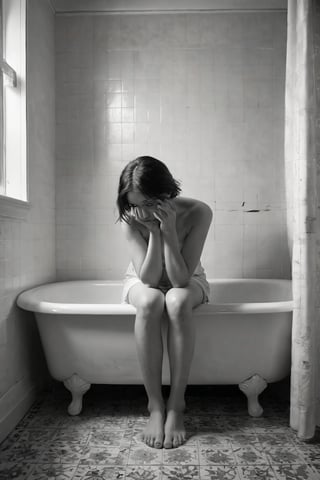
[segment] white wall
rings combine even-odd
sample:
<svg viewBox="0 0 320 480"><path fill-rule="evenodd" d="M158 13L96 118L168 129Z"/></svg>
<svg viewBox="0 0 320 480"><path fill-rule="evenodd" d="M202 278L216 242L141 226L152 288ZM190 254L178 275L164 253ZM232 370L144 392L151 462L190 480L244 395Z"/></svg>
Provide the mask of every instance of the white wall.
<svg viewBox="0 0 320 480"><path fill-rule="evenodd" d="M42 385L47 373L38 334L33 316L17 308L15 303L18 293L34 285L54 280L56 272L55 263L55 133L54 36L54 14L48 2L41 0L29 0L27 15L28 48L27 53L27 127L29 186L29 206L23 207L13 202L2 202L0 212L0 433L0 441L12 429L34 400L37 388Z"/></svg>
<svg viewBox="0 0 320 480"><path fill-rule="evenodd" d="M115 203L118 178L124 165L137 155L153 155L165 161L176 177L182 181L184 195L197 197L209 203L215 214L203 255L203 262L209 277L288 277L290 273L286 237L283 146L286 27L286 12L218 12L166 14L60 15L56 18L57 180L57 227L56 234L58 278L122 278L129 259L125 243L116 220Z"/></svg>

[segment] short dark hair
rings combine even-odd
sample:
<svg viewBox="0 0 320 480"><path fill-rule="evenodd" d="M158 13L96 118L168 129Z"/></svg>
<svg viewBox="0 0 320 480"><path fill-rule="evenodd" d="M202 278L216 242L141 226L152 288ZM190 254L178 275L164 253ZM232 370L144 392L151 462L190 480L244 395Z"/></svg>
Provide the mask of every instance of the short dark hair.
<svg viewBox="0 0 320 480"><path fill-rule="evenodd" d="M149 198L160 198L168 195L170 199L177 196L181 193L180 182L174 179L166 165L156 158L149 156L141 156L129 162L123 170L120 176L118 191L117 204L119 212L119 220L128 221L129 202L127 197L128 193L134 190L139 192Z"/></svg>

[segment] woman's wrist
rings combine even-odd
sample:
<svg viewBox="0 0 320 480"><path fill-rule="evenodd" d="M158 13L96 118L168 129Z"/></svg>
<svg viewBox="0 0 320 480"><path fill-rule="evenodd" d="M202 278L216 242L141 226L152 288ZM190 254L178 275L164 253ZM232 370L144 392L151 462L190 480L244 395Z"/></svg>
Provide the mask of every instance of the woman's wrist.
<svg viewBox="0 0 320 480"><path fill-rule="evenodd" d="M171 246L173 245L177 245L179 244L176 229L170 230L172 231L166 230L161 230L160 228L161 233L164 243Z"/></svg>
<svg viewBox="0 0 320 480"><path fill-rule="evenodd" d="M151 234L155 235L160 237L160 229L159 222L157 221L154 221L150 222L144 222L147 224L146 226Z"/></svg>

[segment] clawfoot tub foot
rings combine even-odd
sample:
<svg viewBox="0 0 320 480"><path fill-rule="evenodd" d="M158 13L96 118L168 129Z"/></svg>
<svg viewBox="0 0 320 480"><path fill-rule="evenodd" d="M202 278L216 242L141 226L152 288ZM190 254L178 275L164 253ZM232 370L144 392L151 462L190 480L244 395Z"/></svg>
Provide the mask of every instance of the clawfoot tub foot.
<svg viewBox="0 0 320 480"><path fill-rule="evenodd" d="M72 396L72 400L68 407L68 413L71 415L77 415L81 413L82 407L82 400L83 396L90 388L91 384L82 379L77 374L73 374L72 376L67 379L63 382L66 388L71 392Z"/></svg>
<svg viewBox="0 0 320 480"><path fill-rule="evenodd" d="M248 402L248 410L249 414L253 417L258 417L262 415L263 409L259 403L258 396L264 391L267 386L267 382L263 378L257 374L256 374L251 377L245 380L239 384L239 389L246 395Z"/></svg>

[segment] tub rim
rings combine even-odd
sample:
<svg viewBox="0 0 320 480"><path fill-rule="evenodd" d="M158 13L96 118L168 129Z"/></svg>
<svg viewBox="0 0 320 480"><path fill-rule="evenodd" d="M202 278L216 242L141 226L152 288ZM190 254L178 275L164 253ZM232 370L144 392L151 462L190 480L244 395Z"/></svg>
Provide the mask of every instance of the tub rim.
<svg viewBox="0 0 320 480"><path fill-rule="evenodd" d="M17 305L22 309L36 313L58 315L64 314L71 315L135 315L136 309L131 305L120 303L115 304L111 303L104 304L84 303L60 303L56 302L40 301L34 297L34 294L39 292L39 290L47 288L53 285L60 285L86 283L102 283L108 285L114 285L118 286L124 283L120 280L68 280L70 281L49 282L21 292L17 298ZM200 305L194 309L194 315L200 315L223 314L245 314L291 312L293 311L293 300L285 300L284 301L262 302L222 303L209 303ZM230 278L226 279L208 278L208 282L231 283L231 282L250 283L291 283L291 279L280 279Z"/></svg>

